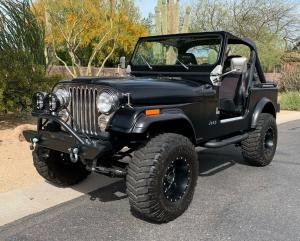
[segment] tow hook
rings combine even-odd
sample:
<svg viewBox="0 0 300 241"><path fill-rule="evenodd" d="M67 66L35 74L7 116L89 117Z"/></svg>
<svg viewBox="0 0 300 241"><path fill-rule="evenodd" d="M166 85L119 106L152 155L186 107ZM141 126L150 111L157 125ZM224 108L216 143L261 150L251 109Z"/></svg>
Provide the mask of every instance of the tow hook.
<svg viewBox="0 0 300 241"><path fill-rule="evenodd" d="M37 144L37 142L40 140L38 138L34 138L33 137L32 142L30 146L30 150L35 151Z"/></svg>
<svg viewBox="0 0 300 241"><path fill-rule="evenodd" d="M78 152L79 154L79 149L77 148L69 148L68 150L70 154L70 158L71 162L75 163L77 162L79 157Z"/></svg>

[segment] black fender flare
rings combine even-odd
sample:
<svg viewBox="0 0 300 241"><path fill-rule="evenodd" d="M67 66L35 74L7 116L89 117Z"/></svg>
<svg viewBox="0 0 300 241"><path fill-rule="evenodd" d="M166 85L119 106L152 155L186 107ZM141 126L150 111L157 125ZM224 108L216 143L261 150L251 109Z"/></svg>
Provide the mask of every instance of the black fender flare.
<svg viewBox="0 0 300 241"><path fill-rule="evenodd" d="M141 134L142 133L146 133L149 129L151 125L156 124L160 124L171 122L175 123L178 122L185 123L191 131L193 142L196 142L196 136L195 131L193 125L191 121L185 114L182 110L173 109L171 110L163 110L159 115L151 116L146 116L145 114L141 114L138 118L133 128L132 129L131 133ZM180 129L180 126L178 126L178 129Z"/></svg>
<svg viewBox="0 0 300 241"><path fill-rule="evenodd" d="M251 124L251 128L256 128L258 119L260 114L263 113L268 113L272 114L276 119L276 109L272 101L269 99L265 97L258 102L254 109L252 116Z"/></svg>

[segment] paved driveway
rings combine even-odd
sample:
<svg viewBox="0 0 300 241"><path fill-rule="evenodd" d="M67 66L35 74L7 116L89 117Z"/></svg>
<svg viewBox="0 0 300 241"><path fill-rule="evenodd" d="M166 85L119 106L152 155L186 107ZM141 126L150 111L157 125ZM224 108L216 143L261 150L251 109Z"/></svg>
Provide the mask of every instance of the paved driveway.
<svg viewBox="0 0 300 241"><path fill-rule="evenodd" d="M0 228L0 240L57 240L61 241L74 240L179 240L235 240L240 241L249 240L254 241L271 240L300 240L300 120L279 125L279 146L273 163L269 166L262 168L252 167L243 162L239 148L232 146L216 150L199 150L199 156L200 166L198 183L193 201L187 212L174 221L167 224L157 225L137 218L131 215L125 192L125 186L123 181L119 179L113 183L89 194L11 223Z"/></svg>

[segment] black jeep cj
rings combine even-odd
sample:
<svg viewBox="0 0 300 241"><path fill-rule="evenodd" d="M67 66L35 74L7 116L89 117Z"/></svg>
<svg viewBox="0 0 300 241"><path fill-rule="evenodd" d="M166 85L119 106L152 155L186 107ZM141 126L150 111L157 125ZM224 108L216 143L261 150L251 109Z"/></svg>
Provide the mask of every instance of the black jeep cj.
<svg viewBox="0 0 300 241"><path fill-rule="evenodd" d="M84 179L93 171L117 177L126 176L127 192L132 211L157 222L165 222L175 219L187 209L192 199L198 175L198 160L195 146L202 146L208 148L216 148L231 144L241 146L243 156L251 165L262 166L268 165L272 160L276 149L277 139L276 114L279 110L277 99L278 90L275 84L266 81L261 68L255 45L251 40L239 38L226 32L205 32L140 38L127 68L128 77L78 78L68 81L60 81L50 93L38 92L33 96L33 115L38 118L38 131L25 133L27 141L31 142L34 164L39 174L52 183L63 186L76 184ZM121 66L125 68L124 58L121 58Z"/></svg>

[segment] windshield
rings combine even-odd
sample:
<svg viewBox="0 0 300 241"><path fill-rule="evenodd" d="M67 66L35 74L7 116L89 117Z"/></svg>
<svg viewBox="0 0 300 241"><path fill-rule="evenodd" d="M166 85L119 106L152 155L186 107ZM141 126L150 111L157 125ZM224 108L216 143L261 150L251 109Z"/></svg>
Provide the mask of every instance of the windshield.
<svg viewBox="0 0 300 241"><path fill-rule="evenodd" d="M190 37L191 36L184 37L167 37L153 40L149 39L142 40L139 44L131 61L133 65L143 65L152 70L152 67L157 65L162 66L179 65L188 70L190 66L196 66L213 65L217 62L220 50L221 38L216 37L212 38Z"/></svg>

